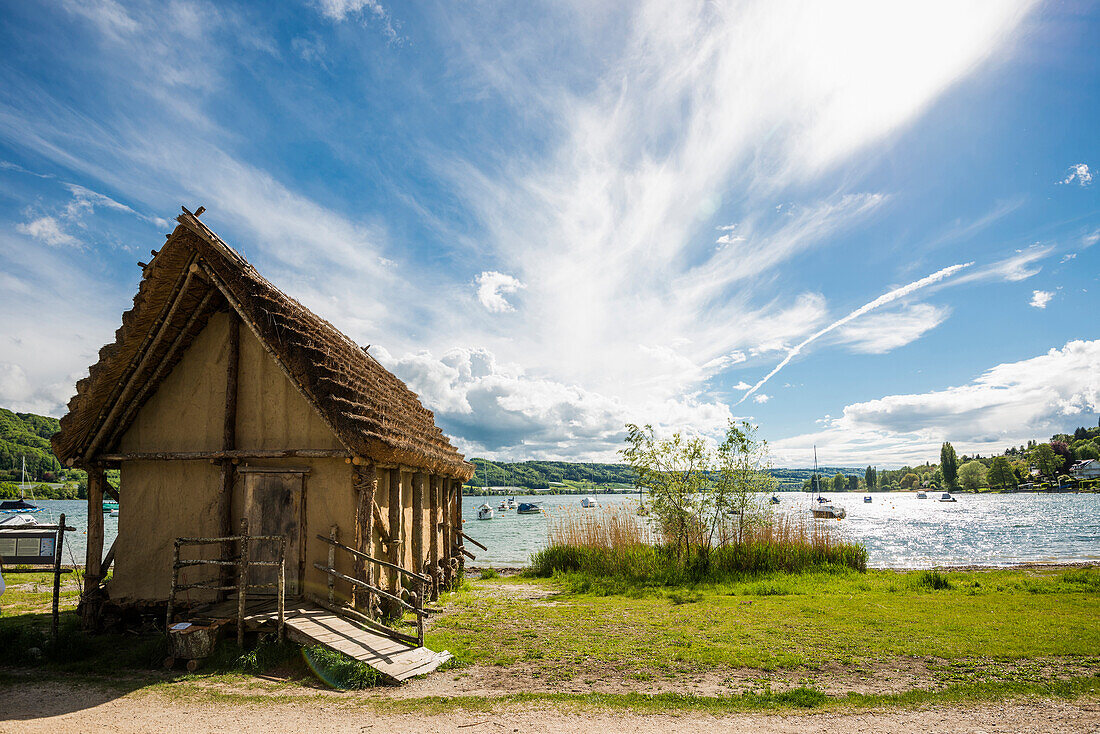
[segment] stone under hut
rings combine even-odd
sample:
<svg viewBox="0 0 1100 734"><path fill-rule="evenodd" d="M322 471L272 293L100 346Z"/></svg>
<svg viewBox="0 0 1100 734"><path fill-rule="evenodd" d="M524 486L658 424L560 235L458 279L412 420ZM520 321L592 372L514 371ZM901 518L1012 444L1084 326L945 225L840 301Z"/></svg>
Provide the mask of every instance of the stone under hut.
<svg viewBox="0 0 1100 734"><path fill-rule="evenodd" d="M51 442L63 463L88 471L88 539L81 615L91 627L130 608L174 602L182 609L231 598L241 536L283 537L283 585L288 608L308 599L366 621L435 596L455 581L465 555L461 487L475 470L456 450L412 391L351 339L264 279L247 261L211 231L185 208L175 229L147 264L132 309L124 314L114 342L102 348ZM103 558L103 495L119 499L118 538ZM194 558L225 557L223 565L177 563L177 538L207 539L194 549ZM244 584L274 579L271 568L255 567ZM255 560L273 552L254 542L247 554ZM105 479L106 468L121 471L117 489ZM103 583L112 562L113 576Z"/></svg>

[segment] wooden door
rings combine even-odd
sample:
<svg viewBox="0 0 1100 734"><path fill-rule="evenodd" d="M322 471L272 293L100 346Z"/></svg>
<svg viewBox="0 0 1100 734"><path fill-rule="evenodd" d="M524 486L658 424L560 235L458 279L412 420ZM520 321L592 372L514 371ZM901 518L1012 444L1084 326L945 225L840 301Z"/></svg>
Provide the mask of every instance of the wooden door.
<svg viewBox="0 0 1100 734"><path fill-rule="evenodd" d="M281 536L287 538L285 565L286 596L299 596L301 575L304 483L307 470L289 470L282 468L247 467L241 470L244 480L244 515L248 521L248 531L250 536ZM277 544L271 541L257 541L252 543L251 560L277 560ZM255 567L250 570L250 584L273 584L277 582L277 570L272 567ZM274 586L268 589L259 589L249 593L274 594L276 590Z"/></svg>

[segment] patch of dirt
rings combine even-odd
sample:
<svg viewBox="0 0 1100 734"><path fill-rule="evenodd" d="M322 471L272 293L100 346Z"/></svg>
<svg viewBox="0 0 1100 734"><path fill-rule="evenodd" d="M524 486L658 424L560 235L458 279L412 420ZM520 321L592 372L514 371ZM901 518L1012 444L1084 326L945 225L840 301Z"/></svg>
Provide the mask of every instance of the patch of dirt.
<svg viewBox="0 0 1100 734"><path fill-rule="evenodd" d="M396 713L355 705L355 698L339 701L275 701L259 704L228 701L202 702L151 692L123 694L88 686L51 682L31 682L5 686L0 733L117 732L215 732L261 734L282 734L288 731L307 731L319 734L354 731L449 732L625 732L673 734L717 731L741 734L760 732L766 734L822 734L840 731L856 731L888 734L919 731L958 734L973 732L1100 732L1100 700L1029 700L972 706L931 706L914 709L885 711L730 715L686 714L646 714L561 710L546 706L510 706L493 712L455 711L440 714Z"/></svg>

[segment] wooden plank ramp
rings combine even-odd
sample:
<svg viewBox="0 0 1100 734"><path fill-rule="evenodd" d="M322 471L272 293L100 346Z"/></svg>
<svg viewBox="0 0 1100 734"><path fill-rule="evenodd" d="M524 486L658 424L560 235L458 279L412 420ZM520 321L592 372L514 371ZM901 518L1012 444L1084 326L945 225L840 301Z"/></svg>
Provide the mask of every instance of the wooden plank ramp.
<svg viewBox="0 0 1100 734"><path fill-rule="evenodd" d="M364 628L358 624L306 601L288 601L285 610L286 635L293 641L305 645L322 645L345 654L372 667L394 682L402 682L416 676L429 674L453 657L448 651L436 652L424 647L418 647ZM269 597L248 601L245 617L246 626L251 629L273 627L277 622L275 603ZM233 617L236 613L236 601L232 600L211 607L203 611L202 617Z"/></svg>

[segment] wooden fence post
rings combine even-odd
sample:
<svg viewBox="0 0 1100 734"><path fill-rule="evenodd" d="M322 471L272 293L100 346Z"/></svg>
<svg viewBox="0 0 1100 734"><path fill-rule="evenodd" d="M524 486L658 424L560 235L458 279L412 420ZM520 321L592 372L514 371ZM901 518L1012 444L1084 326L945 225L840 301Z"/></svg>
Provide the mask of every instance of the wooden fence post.
<svg viewBox="0 0 1100 734"><path fill-rule="evenodd" d="M432 474L429 478L429 529L430 533L429 548L429 564L426 573L432 580L430 591L431 602L437 601L439 590L439 538L440 530L439 507L439 490L440 478Z"/></svg>
<svg viewBox="0 0 1100 734"><path fill-rule="evenodd" d="M84 585L82 596L83 620L85 628L92 629L96 628L99 622L101 602L99 587L101 572L104 526L103 515L103 487L105 479L102 466L91 464L87 466L88 514L88 523Z"/></svg>
<svg viewBox="0 0 1100 734"><path fill-rule="evenodd" d="M53 587L51 637L56 653L59 623L59 602L62 554L64 539L66 517L64 513L60 515L58 528L55 539L54 556L54 572Z"/></svg>
<svg viewBox="0 0 1100 734"><path fill-rule="evenodd" d="M240 526L241 530L240 555L238 566L238 609L237 632L237 644L243 650L244 645L246 597L248 582L249 545L248 532L248 519L242 519Z"/></svg>
<svg viewBox="0 0 1100 734"><path fill-rule="evenodd" d="M332 574L328 574L327 580L328 594L328 600L330 604L335 604L335 578ZM328 564L329 568L335 568L335 545L330 545L328 549ZM332 525L330 529L330 538L334 543L338 541L338 529L337 525ZM357 562L356 566L363 565Z"/></svg>
<svg viewBox="0 0 1100 734"><path fill-rule="evenodd" d="M411 500L412 510L411 569L417 573L423 573L425 562L423 550L423 543L424 493L425 473L417 472L412 477L412 495Z"/></svg>

